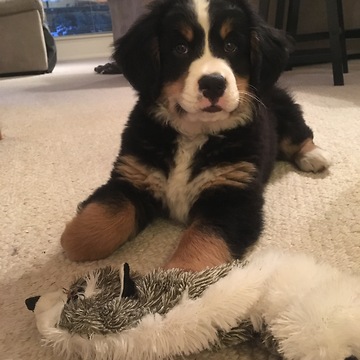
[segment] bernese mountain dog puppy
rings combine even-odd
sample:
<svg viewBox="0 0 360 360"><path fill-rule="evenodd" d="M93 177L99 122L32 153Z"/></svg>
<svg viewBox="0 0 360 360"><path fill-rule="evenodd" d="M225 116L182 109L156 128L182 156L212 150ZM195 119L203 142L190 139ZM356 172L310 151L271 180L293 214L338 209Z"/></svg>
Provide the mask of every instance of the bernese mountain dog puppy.
<svg viewBox="0 0 360 360"><path fill-rule="evenodd" d="M258 239L263 226L263 191L277 158L287 159L304 171L319 172L329 166L325 152L314 144L312 131L305 123L301 109L287 92L278 87L276 83L288 60L288 41L282 33L270 27L259 17L245 0L155 0L149 6L148 10L115 45L114 59L121 65L125 76L138 94L138 100L130 115L122 137L121 148L107 183L100 187L79 206L77 215L66 227L61 239L62 246L70 259L77 261L93 260L107 257L126 241L135 236L157 217L166 216L186 226L173 255L163 267L168 268L177 267L196 271L241 257Z"/></svg>

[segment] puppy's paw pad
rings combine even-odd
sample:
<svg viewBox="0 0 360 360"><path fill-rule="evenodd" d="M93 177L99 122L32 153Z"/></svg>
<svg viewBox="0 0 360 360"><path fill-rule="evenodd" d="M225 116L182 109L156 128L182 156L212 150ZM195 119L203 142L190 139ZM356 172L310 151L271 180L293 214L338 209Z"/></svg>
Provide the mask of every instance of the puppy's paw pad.
<svg viewBox="0 0 360 360"><path fill-rule="evenodd" d="M303 171L308 172L313 172L315 173L323 171L328 168L331 164L331 160L329 154L324 150L318 147L305 153L300 154L295 160L295 162L299 168Z"/></svg>

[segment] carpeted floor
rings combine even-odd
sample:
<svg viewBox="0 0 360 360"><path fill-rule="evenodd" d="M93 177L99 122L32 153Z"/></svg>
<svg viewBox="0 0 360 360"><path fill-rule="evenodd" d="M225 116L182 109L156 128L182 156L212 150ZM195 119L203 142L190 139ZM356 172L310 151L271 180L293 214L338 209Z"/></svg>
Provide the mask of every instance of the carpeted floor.
<svg viewBox="0 0 360 360"><path fill-rule="evenodd" d="M106 181L119 145L119 136L127 116L135 100L134 94L121 75L95 75L92 68L103 61L90 62L58 64L53 74L29 77L7 78L0 80L0 127L3 136L0 146L0 358L6 360L56 360L51 350L41 346L33 315L24 306L24 298L66 286L76 275L106 264L118 264L126 260L134 268L144 272L162 263L173 251L180 229L175 224L159 221L133 241L128 243L107 260L82 264L73 263L66 259L59 244L59 237L65 224L73 215L78 202L82 200L95 188ZM299 173L290 164L278 163L266 192L266 227L257 248L276 247L304 251L344 269L360 272L360 61L351 61L345 87L333 87L330 65L299 68L285 74L281 82L292 89L297 99L303 106L308 123L314 130L317 144L332 153L333 165L327 173L320 175ZM217 353L196 355L195 359L243 359L241 349L228 349Z"/></svg>

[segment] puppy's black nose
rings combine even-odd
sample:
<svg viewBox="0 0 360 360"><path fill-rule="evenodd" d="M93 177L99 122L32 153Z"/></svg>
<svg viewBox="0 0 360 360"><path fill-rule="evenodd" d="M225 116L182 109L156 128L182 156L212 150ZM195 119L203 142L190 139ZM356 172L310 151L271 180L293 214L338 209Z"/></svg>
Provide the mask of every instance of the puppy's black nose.
<svg viewBox="0 0 360 360"><path fill-rule="evenodd" d="M209 99L212 103L216 103L219 98L224 94L226 87L226 79L221 75L217 73L212 73L214 74L205 75L200 78L198 82L199 86L199 89L205 97Z"/></svg>

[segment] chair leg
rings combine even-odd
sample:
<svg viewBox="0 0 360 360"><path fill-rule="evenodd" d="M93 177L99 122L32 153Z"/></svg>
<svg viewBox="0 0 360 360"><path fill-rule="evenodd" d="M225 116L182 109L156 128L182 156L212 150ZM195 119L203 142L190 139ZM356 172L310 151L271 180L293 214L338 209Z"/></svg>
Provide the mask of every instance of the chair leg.
<svg viewBox="0 0 360 360"><path fill-rule="evenodd" d="M344 22L343 7L342 0L337 0L338 15L341 32L340 38L342 51L343 72L348 74L348 61L346 43L345 29Z"/></svg>
<svg viewBox="0 0 360 360"><path fill-rule="evenodd" d="M288 33L296 40L299 16L300 0L289 0L288 15L287 23L286 28L287 33Z"/></svg>
<svg viewBox="0 0 360 360"><path fill-rule="evenodd" d="M278 0L277 3L276 13L275 22L275 27L278 29L283 29L284 25L285 10L285 6L286 4L285 0Z"/></svg>
<svg viewBox="0 0 360 360"><path fill-rule="evenodd" d="M269 13L270 0L259 0L259 13L265 21L268 21Z"/></svg>
<svg viewBox="0 0 360 360"><path fill-rule="evenodd" d="M300 0L289 0L288 11L288 13L286 25L286 31L295 41L296 43L297 37L297 32L299 16ZM291 61L291 57L290 55L290 60L287 66L286 70L291 70L292 68Z"/></svg>
<svg viewBox="0 0 360 360"><path fill-rule="evenodd" d="M330 44L332 63L333 75L334 85L344 85L343 69L342 56L342 50L340 38L340 29L339 18L338 13L337 0L326 0L326 4L328 24L329 30Z"/></svg>

